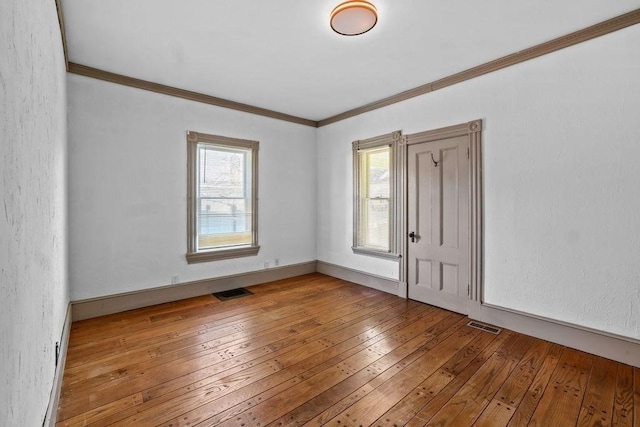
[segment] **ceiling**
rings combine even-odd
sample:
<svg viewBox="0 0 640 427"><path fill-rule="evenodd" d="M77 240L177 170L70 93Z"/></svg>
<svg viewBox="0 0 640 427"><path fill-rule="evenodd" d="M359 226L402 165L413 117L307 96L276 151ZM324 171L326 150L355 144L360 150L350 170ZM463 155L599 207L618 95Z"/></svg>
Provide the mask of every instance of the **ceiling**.
<svg viewBox="0 0 640 427"><path fill-rule="evenodd" d="M373 0L379 12L379 23L372 31L357 37L340 36L331 31L328 21L329 13L342 0L62 0L69 61L107 71L260 107L317 121L447 76L640 8L640 0Z"/></svg>

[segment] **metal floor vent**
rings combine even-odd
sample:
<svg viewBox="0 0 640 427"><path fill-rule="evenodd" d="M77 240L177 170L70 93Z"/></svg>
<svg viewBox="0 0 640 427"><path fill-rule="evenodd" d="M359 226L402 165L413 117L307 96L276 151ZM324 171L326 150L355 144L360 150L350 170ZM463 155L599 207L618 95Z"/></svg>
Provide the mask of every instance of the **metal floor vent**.
<svg viewBox="0 0 640 427"><path fill-rule="evenodd" d="M474 321L470 321L467 325L474 328L479 329L495 334L499 334L501 331L501 329L491 326Z"/></svg>
<svg viewBox="0 0 640 427"><path fill-rule="evenodd" d="M238 298L250 295L253 293L244 288L238 288L230 290L215 293L211 294L222 301Z"/></svg>

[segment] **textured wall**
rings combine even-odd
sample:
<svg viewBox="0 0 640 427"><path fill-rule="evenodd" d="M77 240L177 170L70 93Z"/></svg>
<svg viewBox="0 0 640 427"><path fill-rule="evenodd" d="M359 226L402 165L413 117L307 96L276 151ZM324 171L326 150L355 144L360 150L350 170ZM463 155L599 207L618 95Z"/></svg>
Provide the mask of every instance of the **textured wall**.
<svg viewBox="0 0 640 427"><path fill-rule="evenodd" d="M63 55L54 1L18 0L2 0L0 6L0 426L38 426L42 424L51 392L54 374L55 342L60 340L68 301L66 243L66 87Z"/></svg>
<svg viewBox="0 0 640 427"><path fill-rule="evenodd" d="M265 260L273 267L276 256L282 266L315 260L316 166L315 155L316 129L122 86L75 75L68 75L69 117L70 278L72 299L77 300L171 284L171 276L177 275L184 282L263 269ZM255 256L188 265L186 261L186 134L188 130L259 141L259 254Z"/></svg>
<svg viewBox="0 0 640 427"><path fill-rule="evenodd" d="M412 133L481 118L485 120L484 140L485 250L485 298L488 303L640 339L640 170L637 161L640 157L640 49L640 26L636 25L594 40L420 97L322 128L318 132L318 206L326 206L318 213L318 259L397 279L395 263L351 254L351 217L351 179L350 144L352 140L370 137L399 129Z"/></svg>

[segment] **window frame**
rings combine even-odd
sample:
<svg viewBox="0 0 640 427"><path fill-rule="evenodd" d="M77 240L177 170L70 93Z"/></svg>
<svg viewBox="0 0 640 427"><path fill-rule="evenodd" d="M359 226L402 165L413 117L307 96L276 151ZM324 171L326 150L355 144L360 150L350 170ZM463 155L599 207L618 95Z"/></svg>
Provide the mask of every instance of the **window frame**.
<svg viewBox="0 0 640 427"><path fill-rule="evenodd" d="M396 131L391 133L363 140L357 140L352 143L353 171L353 244L352 249L353 253L389 259L399 259L398 232L397 228L399 215L398 209L399 181L397 175L400 169L397 163L400 157L398 152L402 136L401 131ZM363 238L361 234L362 200L363 196L361 192L362 184L361 180L362 176L360 157L361 152L377 150L385 146L389 146L389 250L383 250L361 245Z"/></svg>
<svg viewBox="0 0 640 427"><path fill-rule="evenodd" d="M212 135L190 131L187 134L187 250L186 259L188 264L258 255L260 247L258 243L258 158L259 142L216 135ZM197 198L198 178L198 149L200 144L223 148L251 150L251 202L252 206L251 233L251 244L202 250L197 249L197 222L196 218L198 197Z"/></svg>

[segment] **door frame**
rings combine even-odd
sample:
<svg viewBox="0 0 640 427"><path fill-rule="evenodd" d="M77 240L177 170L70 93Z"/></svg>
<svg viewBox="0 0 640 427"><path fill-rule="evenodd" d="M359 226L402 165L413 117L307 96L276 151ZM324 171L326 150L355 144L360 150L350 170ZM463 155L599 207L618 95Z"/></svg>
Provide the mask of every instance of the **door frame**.
<svg viewBox="0 0 640 427"><path fill-rule="evenodd" d="M398 218L402 218L400 222L400 270L399 274L400 280L399 295L408 299L408 240L407 236L408 230L408 149L409 145L462 136L467 136L469 140L469 248L469 292L470 306L481 304L480 297L482 288L483 270L483 263L482 166L482 133L483 123L482 118L466 123L405 135L399 144L398 165L400 172L400 179L398 179L399 209Z"/></svg>

